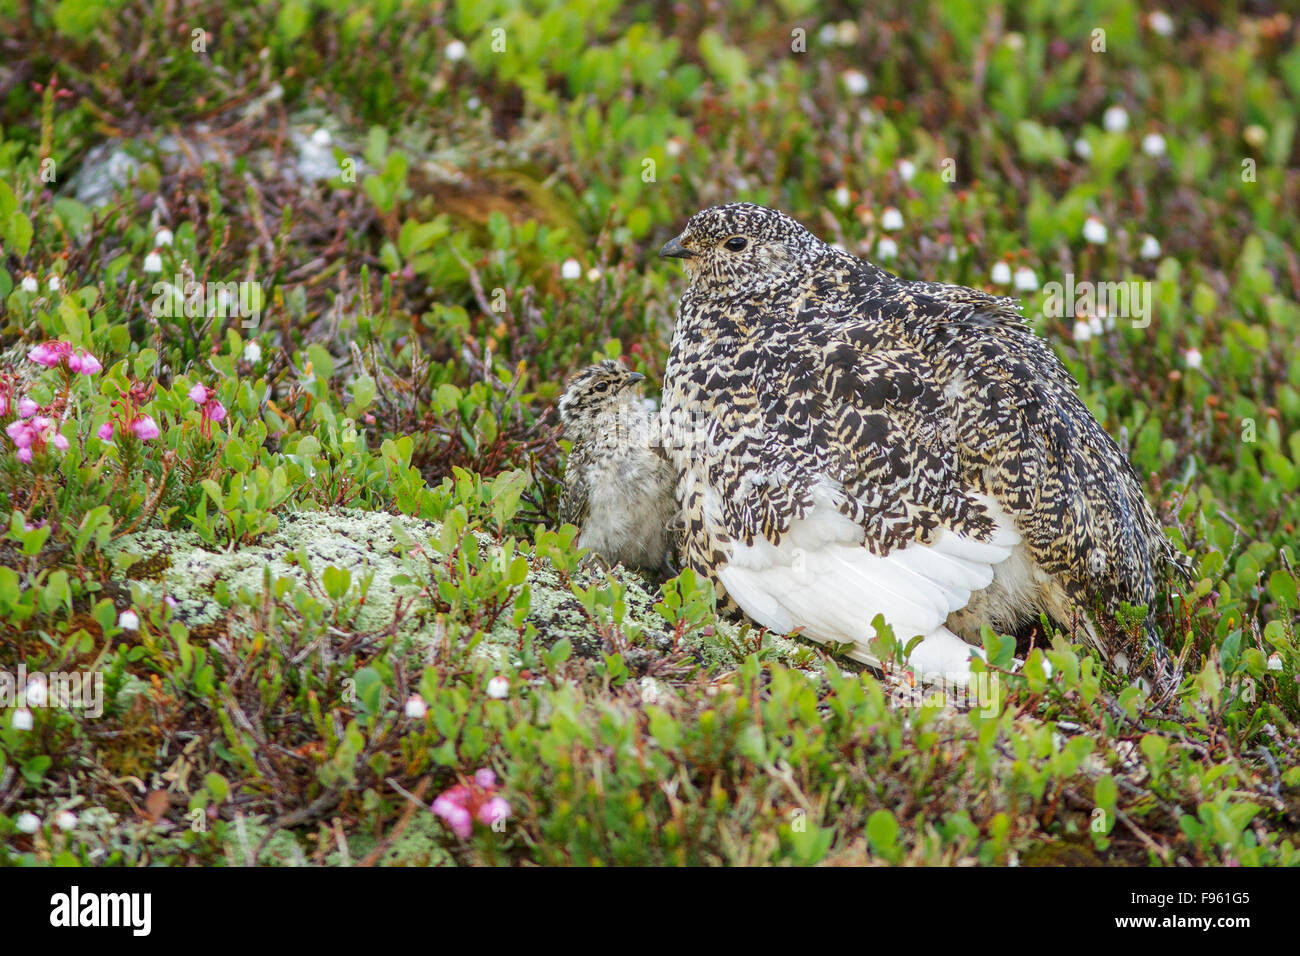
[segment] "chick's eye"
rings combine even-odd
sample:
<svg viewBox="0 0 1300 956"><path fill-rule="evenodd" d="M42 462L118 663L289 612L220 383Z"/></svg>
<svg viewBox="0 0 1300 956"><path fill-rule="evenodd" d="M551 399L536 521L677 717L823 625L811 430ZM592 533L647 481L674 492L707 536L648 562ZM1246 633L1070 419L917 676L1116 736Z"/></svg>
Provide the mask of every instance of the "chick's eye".
<svg viewBox="0 0 1300 956"><path fill-rule="evenodd" d="M609 384L605 382L601 382L595 385L595 390L599 392L603 392L607 390Z"/></svg>
<svg viewBox="0 0 1300 956"><path fill-rule="evenodd" d="M737 252L742 251L747 247L748 243L747 239L738 236L727 239L723 247L730 251Z"/></svg>

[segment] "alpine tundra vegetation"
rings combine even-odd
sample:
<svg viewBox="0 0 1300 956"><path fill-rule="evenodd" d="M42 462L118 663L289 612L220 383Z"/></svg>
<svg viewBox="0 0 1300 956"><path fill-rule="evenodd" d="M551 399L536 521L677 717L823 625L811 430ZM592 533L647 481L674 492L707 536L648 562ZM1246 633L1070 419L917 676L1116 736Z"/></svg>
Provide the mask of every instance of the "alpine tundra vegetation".
<svg viewBox="0 0 1300 956"><path fill-rule="evenodd" d="M1300 143L1300 24L1286 4L1002 3L993 0L644 4L599 0L281 0L265 3L0 2L0 673L0 865L1071 864L1178 866L1293 865L1300 861L1300 554ZM635 459L670 476L675 502L628 484L620 500L663 504L676 573L594 558L564 483L596 444L562 428L560 400L578 372L607 362L648 399L736 443L710 463L668 443ZM818 628L845 607L818 594L792 608L764 576L762 542L841 535L885 560L919 541L946 562L923 621L961 637L962 687L915 682L914 620ZM701 318L701 281L657 256L708 232L717 316L731 264L776 289L783 248L815 252L824 284L786 302L805 322L735 351ZM1041 570L1033 600L959 612L962 595L1016 553ZM721 531L751 550L749 567L714 560ZM691 218L719 206L762 228ZM97 707L75 706L70 676L97 690ZM868 340L892 373L863 370ZM770 453L746 436L782 434Z"/></svg>

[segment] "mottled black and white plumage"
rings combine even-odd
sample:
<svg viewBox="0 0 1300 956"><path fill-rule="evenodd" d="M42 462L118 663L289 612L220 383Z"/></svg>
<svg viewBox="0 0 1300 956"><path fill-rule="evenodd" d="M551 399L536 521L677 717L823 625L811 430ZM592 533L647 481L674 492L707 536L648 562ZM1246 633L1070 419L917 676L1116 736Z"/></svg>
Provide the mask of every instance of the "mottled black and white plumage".
<svg viewBox="0 0 1300 956"><path fill-rule="evenodd" d="M675 472L660 452L658 419L643 406L636 386L644 377L614 360L606 360L582 370L571 379L557 406L572 449L565 466L564 496L560 508L560 520L577 525L581 531L577 544L594 552L611 565L621 563L630 568L657 572L670 566L673 532L669 526L676 516Z"/></svg>
<svg viewBox="0 0 1300 956"><path fill-rule="evenodd" d="M1087 613L1097 607L1114 612L1121 601L1152 606L1161 565L1179 559L1147 502L1131 464L1076 395L1076 384L1047 344L1025 325L1015 301L944 283L908 282L824 243L784 213L741 202L703 210L660 253L682 259L691 281L680 302L662 402L685 527L682 563L712 577L751 618L774 630L855 645L851 655L868 662L873 616L881 614L901 641L922 635L910 663L921 673L963 681L982 623L1006 633L1044 613L1066 626L1077 620L1109 661L1153 654L1158 675L1168 679L1168 655L1151 629L1136 648L1109 646Z"/></svg>

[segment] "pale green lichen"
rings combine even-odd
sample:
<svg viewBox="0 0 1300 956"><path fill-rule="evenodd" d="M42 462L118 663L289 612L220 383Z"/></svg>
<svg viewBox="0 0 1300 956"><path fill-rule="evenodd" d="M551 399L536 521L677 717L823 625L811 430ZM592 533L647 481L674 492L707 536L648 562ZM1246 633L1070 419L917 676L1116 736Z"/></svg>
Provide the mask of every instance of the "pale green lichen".
<svg viewBox="0 0 1300 956"><path fill-rule="evenodd" d="M279 829L266 840L269 827L264 816L258 815L249 817L238 814L226 827L223 848L228 866L307 866L309 861L298 836L291 830Z"/></svg>
<svg viewBox="0 0 1300 956"><path fill-rule="evenodd" d="M448 839L448 829L430 812L417 810L410 818L404 829L383 848L375 862L380 866L409 866L418 867L441 866L455 866L455 858L443 845ZM370 855L380 844L376 838L368 834L352 834L348 840L348 858L354 864ZM324 858L327 866L341 865L344 861L342 854L336 849Z"/></svg>
<svg viewBox="0 0 1300 956"><path fill-rule="evenodd" d="M418 582L428 567L408 560L405 549L413 544L436 553L437 523L379 512L334 509L327 511L286 512L280 516L279 528L251 544L226 549L207 545L194 532L151 529L123 536L106 549L121 577L129 580L154 602L169 596L175 603L175 617L190 628L221 622L227 613L216 597L219 581L233 598L246 591L245 603L255 606L270 580L288 579L306 587L309 566L318 592L321 573L329 566L351 573L350 598L358 597L363 579L371 582L352 626L355 630L380 631L392 624L400 599L410 602L400 633L428 645L439 639L427 623L431 607L416 584L395 580L400 574ZM658 596L641 577L624 569L581 569L567 582L548 562L532 559L527 580L529 611L525 621L536 630L538 643L546 647L567 638L577 655L596 658L611 651L573 591L573 586L588 588L616 579L625 589L626 612L620 628L645 655L664 654L674 649L671 625L654 609ZM710 633L697 628L682 635L675 649L693 655L705 669L730 669L755 647L754 631L742 636L740 624L717 618ZM500 615L475 652L490 670L504 667L521 638L508 609ZM762 646L783 662L797 667L796 654L807 645L784 637L764 633ZM158 567L156 574L134 578L131 557ZM487 535L477 535L485 561L497 550Z"/></svg>
<svg viewBox="0 0 1300 956"><path fill-rule="evenodd" d="M394 576L410 572L403 562L392 526L396 521L408 537L425 542L439 527L428 521L349 509L336 509L325 512L288 512L281 516L278 529L252 544L229 549L213 548L188 531L169 532L153 529L124 536L111 545L108 554L131 553L147 560L165 554L169 564L157 577L134 582L155 601L167 596L176 602L176 617L188 626L211 623L223 617L225 611L214 596L218 582L223 582L232 596L242 589L254 595L263 593L268 578L288 578L304 585L308 576L300 558L304 557L316 581L328 566L351 573L350 597L358 597L363 579L374 575L354 625L358 630L380 629L393 619L399 596L409 597L419 589L393 583Z"/></svg>

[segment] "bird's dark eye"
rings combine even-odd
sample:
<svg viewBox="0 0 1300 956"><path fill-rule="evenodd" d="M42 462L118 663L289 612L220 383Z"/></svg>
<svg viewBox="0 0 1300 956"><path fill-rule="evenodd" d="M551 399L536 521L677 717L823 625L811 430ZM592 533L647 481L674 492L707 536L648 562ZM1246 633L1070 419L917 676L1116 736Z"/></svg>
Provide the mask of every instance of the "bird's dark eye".
<svg viewBox="0 0 1300 956"><path fill-rule="evenodd" d="M608 386L608 382L600 382L595 385L595 390L599 392L603 392L607 390Z"/></svg>
<svg viewBox="0 0 1300 956"><path fill-rule="evenodd" d="M736 236L728 239L724 244L724 248L730 251L737 252L742 251L748 246L748 240L743 237Z"/></svg>

